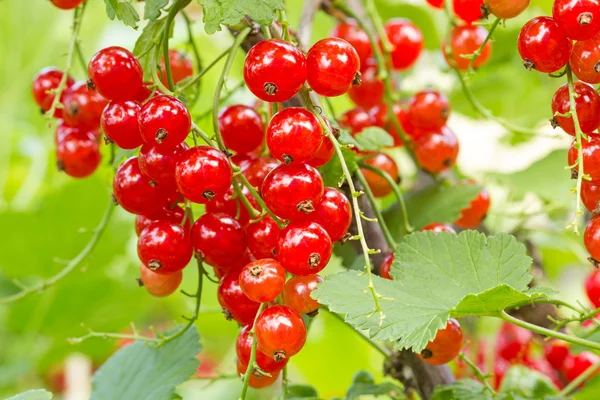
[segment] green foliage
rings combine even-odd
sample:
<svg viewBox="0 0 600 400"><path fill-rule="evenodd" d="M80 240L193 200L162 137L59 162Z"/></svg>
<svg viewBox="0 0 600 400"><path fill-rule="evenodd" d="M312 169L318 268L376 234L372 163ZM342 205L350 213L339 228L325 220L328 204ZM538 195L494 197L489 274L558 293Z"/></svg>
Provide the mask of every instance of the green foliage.
<svg viewBox="0 0 600 400"><path fill-rule="evenodd" d="M529 399L547 399L551 398L559 400L557 389L548 377L538 372L523 366L516 365L510 368L506 373L502 381L500 389L500 393L507 393Z"/></svg>
<svg viewBox="0 0 600 400"><path fill-rule="evenodd" d="M390 134L383 129L378 127L369 127L364 129L359 133L355 137L355 138L359 145L359 150L368 151L376 151L380 150L385 147L393 146L394 142Z"/></svg>
<svg viewBox="0 0 600 400"><path fill-rule="evenodd" d="M32 390L10 397L5 400L51 400L53 397L52 393L42 389Z"/></svg>
<svg viewBox="0 0 600 400"><path fill-rule="evenodd" d="M382 395L387 395L395 400L405 399L406 397L401 387L391 382L385 382L378 384L376 384L373 376L368 371L358 371L353 378L352 386L348 390L346 396L346 400L352 400L360 398L360 396L369 395L379 396Z"/></svg>
<svg viewBox="0 0 600 400"><path fill-rule="evenodd" d="M277 18L276 10L284 10L284 4L283 0L198 0L204 9L204 14L203 18L206 33L211 34L221 30L221 25L234 26L240 23L246 15L256 22L262 25L267 25Z"/></svg>
<svg viewBox="0 0 600 400"><path fill-rule="evenodd" d="M120 20L126 25L131 27L137 30L137 25L140 20L139 15L133 6L133 5L128 2L117 0L105 0L106 8L106 13L110 20L114 20L116 16L116 18Z"/></svg>
<svg viewBox="0 0 600 400"><path fill-rule="evenodd" d="M169 2L169 0L146 0L145 2L144 15L144 19L155 20L160 17L161 11Z"/></svg>
<svg viewBox="0 0 600 400"><path fill-rule="evenodd" d="M441 385L436 387L432 396L431 400L460 400L464 399L475 400L492 400L496 398L484 385L477 381L472 379L463 379L448 385Z"/></svg>
<svg viewBox="0 0 600 400"><path fill-rule="evenodd" d="M161 42L166 24L166 18L150 21L149 21L136 41L133 53L139 60L144 72L144 76L149 79L151 79L151 72L152 70L158 62L155 53L155 47L159 45Z"/></svg>
<svg viewBox="0 0 600 400"><path fill-rule="evenodd" d="M113 355L95 374L92 382L93 388L91 400L110 400L119 398L128 399L164 400L172 398L175 393L175 386L181 384L196 372L199 362L196 356L200 351L199 337L196 327L192 326L181 336L159 348L153 348L146 344L138 341L123 348Z"/></svg>
<svg viewBox="0 0 600 400"><path fill-rule="evenodd" d="M323 179L325 186L337 187L344 182L344 176L341 163L337 154L335 154L326 164L319 168L319 171ZM351 174L353 172L357 169L356 153L349 149L343 147L342 151L344 159Z"/></svg>
<svg viewBox="0 0 600 400"><path fill-rule="evenodd" d="M288 385L286 393L286 398L290 400L318 400L319 396L317 391L311 386L307 385Z"/></svg>

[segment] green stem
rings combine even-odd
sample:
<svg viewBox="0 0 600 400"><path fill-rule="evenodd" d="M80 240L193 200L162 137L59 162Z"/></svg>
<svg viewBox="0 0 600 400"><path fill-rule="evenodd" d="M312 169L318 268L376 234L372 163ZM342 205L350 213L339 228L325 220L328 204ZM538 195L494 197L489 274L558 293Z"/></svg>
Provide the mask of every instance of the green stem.
<svg viewBox="0 0 600 400"><path fill-rule="evenodd" d="M264 37L266 41L267 40L272 38L272 36L269 27L270 26L264 25L260 27L262 28L261 29Z"/></svg>
<svg viewBox="0 0 600 400"><path fill-rule="evenodd" d="M491 38L496 28L499 24L502 18L496 18L491 27L486 37L478 49L471 55L471 59L467 69L467 73L473 73L474 71L473 67L476 60L480 55L488 42Z"/></svg>
<svg viewBox="0 0 600 400"><path fill-rule="evenodd" d="M374 0L366 0L365 8L373 23L373 26L377 34L381 41L383 50L385 54L390 54L393 50L393 46L390 42L384 28L382 20L376 8Z"/></svg>
<svg viewBox="0 0 600 400"><path fill-rule="evenodd" d="M201 71L193 78L184 85L178 88L177 92L179 93L183 92L196 83L209 71L223 58L230 52L230 48L227 49L218 56L206 67ZM212 113L212 110L208 111Z"/></svg>
<svg viewBox="0 0 600 400"><path fill-rule="evenodd" d="M465 353L460 353L459 355L459 359L460 359L466 363L473 371L475 376L484 384L486 389L491 393L495 393L495 392L489 383L487 378L483 372L478 368L476 364L471 361L468 357L463 354Z"/></svg>
<svg viewBox="0 0 600 400"><path fill-rule="evenodd" d="M185 21L188 35L188 42L192 49L194 56L197 68L199 71L202 67L202 63L199 51L194 39L192 28L192 21L186 12L182 11L182 15Z"/></svg>
<svg viewBox="0 0 600 400"><path fill-rule="evenodd" d="M289 31L289 23L287 20L285 9L281 9L283 10L279 10L279 20L282 27L282 39L288 42L291 42L291 37Z"/></svg>
<svg viewBox="0 0 600 400"><path fill-rule="evenodd" d="M566 386L563 389L558 395L559 397L566 396L570 393L575 390L584 382L597 372L600 368L600 362L597 362L589 367Z"/></svg>
<svg viewBox="0 0 600 400"><path fill-rule="evenodd" d="M234 93L245 85L245 84L244 80L241 80L231 89L227 91L226 95L220 97L220 105L222 104L230 98ZM210 109L207 110L199 114L194 116L195 119L202 119L206 117L207 116L212 114L212 104L210 108Z"/></svg>
<svg viewBox="0 0 600 400"><path fill-rule="evenodd" d="M169 50L169 39L171 31L171 26L177 14L191 2L191 0L177 0L173 5L169 11L166 18L162 41L163 49L163 54L164 68L169 88L172 92L175 88L175 84L172 75L172 71L170 63Z"/></svg>
<svg viewBox="0 0 600 400"><path fill-rule="evenodd" d="M250 358L248 364L247 369L244 375L242 391L240 395L239 400L244 400L248 389L249 380L251 375L253 371L256 366L257 342L254 333L256 323L260 315L265 309L267 304L262 302L257 312L251 329L248 334L252 336L252 344Z"/></svg>
<svg viewBox="0 0 600 400"><path fill-rule="evenodd" d="M88 76L88 67L79 42L78 40L76 43L76 50L78 59L82 69L82 71L85 76Z"/></svg>
<svg viewBox="0 0 600 400"><path fill-rule="evenodd" d="M253 186L249 182L246 177L240 173L239 178L244 186L248 189L250 193L257 202L263 211L267 213L277 224L281 228L285 227L285 225L266 205L264 201Z"/></svg>
<svg viewBox="0 0 600 400"><path fill-rule="evenodd" d="M323 306L322 309L326 311L332 316L338 320L353 331L359 336L367 343L381 354L385 358L390 358L391 354L390 350L373 341L355 328L347 322L346 322L344 318L338 314L330 310Z"/></svg>
<svg viewBox="0 0 600 400"><path fill-rule="evenodd" d="M239 181L234 178L234 181L233 185L236 196L238 197L240 201L248 211L249 214L251 219L253 219L259 216L260 212L255 209L241 190Z"/></svg>
<svg viewBox="0 0 600 400"><path fill-rule="evenodd" d="M157 338L153 337L131 334L108 333L102 332L97 332L89 330L88 334L80 337L72 338L68 338L67 340L69 344L78 344L88 339L96 337L106 339L122 339L129 340L140 341L148 343L159 343L161 340Z"/></svg>
<svg viewBox="0 0 600 400"><path fill-rule="evenodd" d="M191 130L198 136L208 144L209 146L216 147L211 138L200 128L193 121Z"/></svg>

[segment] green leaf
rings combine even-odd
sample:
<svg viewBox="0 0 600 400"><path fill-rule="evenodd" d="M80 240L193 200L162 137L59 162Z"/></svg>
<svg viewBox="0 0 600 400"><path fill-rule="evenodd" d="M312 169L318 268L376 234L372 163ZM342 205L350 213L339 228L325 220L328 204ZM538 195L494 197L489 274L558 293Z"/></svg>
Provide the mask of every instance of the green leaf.
<svg viewBox="0 0 600 400"><path fill-rule="evenodd" d="M596 375L584 384L583 389L576 393L572 396L574 400L598 400L598 393L600 393L600 375Z"/></svg>
<svg viewBox="0 0 600 400"><path fill-rule="evenodd" d="M558 390L548 377L538 372L525 367L516 365L510 368L504 376L500 389L500 393L509 393L527 398L540 399L546 398L546 396L554 396L558 394Z"/></svg>
<svg viewBox="0 0 600 400"><path fill-rule="evenodd" d="M205 25L205 30L207 34L213 34L217 31L221 31L221 25L231 26L239 23L246 15L256 22L261 25L267 25L273 22L277 17L276 11L284 9L284 0L198 0L203 7L203 21Z"/></svg>
<svg viewBox="0 0 600 400"><path fill-rule="evenodd" d="M37 389L35 390L30 390L16 395L6 399L7 400L50 400L53 398L53 394L43 389Z"/></svg>
<svg viewBox="0 0 600 400"><path fill-rule="evenodd" d="M168 4L169 0L146 0L144 10L144 18L152 21L158 19L161 14L161 10Z"/></svg>
<svg viewBox="0 0 600 400"><path fill-rule="evenodd" d="M108 18L114 21L115 17L120 20L126 25L131 27L137 30L137 24L140 20L139 15L133 6L128 2L124 2L120 0L105 0L106 6L106 11Z"/></svg>
<svg viewBox="0 0 600 400"><path fill-rule="evenodd" d="M329 276L317 287L312 296L335 312L345 314L346 321L358 328L369 331L369 335L376 340L396 340L396 348L411 348L416 352L421 351L440 329L444 327L451 316L484 315L496 315L503 309L521 301L549 295L547 290L525 292L532 277L528 270L532 260L526 255L526 248L512 236L503 233L489 237L475 231L464 231L457 235L445 232L437 233L428 231L414 233L405 237L397 246L391 272L394 281L373 277L374 288L381 297L379 303L384 315L383 322L375 312L375 304L371 293L365 290L368 285L368 277L353 270Z"/></svg>
<svg viewBox="0 0 600 400"><path fill-rule="evenodd" d="M372 375L366 371L358 371L353 378L352 386L348 390L346 396L346 400L351 400L359 398L364 395L373 395L377 396L382 395L388 395L395 399L402 399L406 398L401 387L391 382L384 382L380 384L376 384Z"/></svg>
<svg viewBox="0 0 600 400"><path fill-rule="evenodd" d="M341 144L346 145L351 144L355 146L358 150L363 150L362 147L354 137L344 129L338 127L339 131L340 129L340 134L337 140Z"/></svg>
<svg viewBox="0 0 600 400"><path fill-rule="evenodd" d="M323 179L325 186L338 187L344 180L344 176L340 160L336 153L326 164L319 168L319 170ZM356 153L351 150L346 148L342 148L342 153L345 161L351 174L357 169Z"/></svg>
<svg viewBox="0 0 600 400"><path fill-rule="evenodd" d="M152 69L157 62L154 50L161 42L166 22L166 19L163 19L151 21L145 26L134 47L133 53L138 59L143 69L145 78L152 80L151 73Z"/></svg>
<svg viewBox="0 0 600 400"><path fill-rule="evenodd" d="M371 151L375 151L379 150L384 147L388 147L393 146L394 142L390 134L383 129L378 127L369 127L364 129L354 137L360 146L360 150Z"/></svg>
<svg viewBox="0 0 600 400"><path fill-rule="evenodd" d="M436 387L432 396L431 400L492 400L498 398L486 389L484 385L477 381L472 379L464 379L455 382L449 385L440 385Z"/></svg>
<svg viewBox="0 0 600 400"><path fill-rule="evenodd" d="M318 400L318 392L312 386L306 385L287 385L286 398L289 400Z"/></svg>
<svg viewBox="0 0 600 400"><path fill-rule="evenodd" d="M92 381L93 388L91 400L132 399L161 400L172 398L175 392L175 386L185 381L196 372L199 362L196 356L200 351L199 337L196 327L192 326L181 336L159 348L153 348L142 342L136 342L123 348L113 355L95 374Z"/></svg>

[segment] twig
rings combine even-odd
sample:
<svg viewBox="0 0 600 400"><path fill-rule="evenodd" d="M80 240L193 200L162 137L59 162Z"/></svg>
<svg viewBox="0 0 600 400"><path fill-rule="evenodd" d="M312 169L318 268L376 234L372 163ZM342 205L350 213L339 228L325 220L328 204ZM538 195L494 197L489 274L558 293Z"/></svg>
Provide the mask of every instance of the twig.
<svg viewBox="0 0 600 400"><path fill-rule="evenodd" d="M242 391L240 395L239 400L244 400L248 389L249 380L251 375L253 371L257 366L256 362L257 348L257 343L256 338L254 334L254 330L258 319L260 315L265 309L267 304L262 302L257 312L251 329L248 334L252 337L252 342L250 358L248 364L247 369L244 375Z"/></svg>
<svg viewBox="0 0 600 400"><path fill-rule="evenodd" d="M171 65L170 66L169 47L169 39L171 31L171 25L174 19L179 12L192 1L190 0L177 0L173 5L169 11L167 15L163 32L163 40L162 38L164 67L169 88L172 92L175 88L175 84L173 79Z"/></svg>
<svg viewBox="0 0 600 400"><path fill-rule="evenodd" d="M495 393L493 389L489 383L487 378L485 374L463 353L461 352L459 355L459 359L465 362L473 371L476 377L484 384L486 389L491 393Z"/></svg>
<svg viewBox="0 0 600 400"><path fill-rule="evenodd" d="M177 89L177 93L183 92L200 80L205 74L209 71L224 57L229 54L231 48L228 48L218 56L207 66L189 81ZM207 112L212 112L212 109Z"/></svg>
<svg viewBox="0 0 600 400"><path fill-rule="evenodd" d="M480 55L488 42L491 38L496 28L499 24L502 19L498 17L493 23L486 37L478 49L474 53L469 56L464 57L470 57L470 62L467 69L468 74L475 73L473 68L475 61Z"/></svg>
<svg viewBox="0 0 600 400"><path fill-rule="evenodd" d="M575 390L584 382L597 372L600 368L600 362L597 362L589 367L566 386L563 389L557 396L566 396L570 393Z"/></svg>

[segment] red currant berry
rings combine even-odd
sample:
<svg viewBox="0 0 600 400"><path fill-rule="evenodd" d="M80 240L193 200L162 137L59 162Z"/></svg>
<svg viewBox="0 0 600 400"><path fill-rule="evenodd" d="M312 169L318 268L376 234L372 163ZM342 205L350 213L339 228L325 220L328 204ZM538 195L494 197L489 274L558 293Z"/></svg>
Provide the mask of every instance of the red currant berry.
<svg viewBox="0 0 600 400"><path fill-rule="evenodd" d="M324 137L322 143L319 147L314 157L307 161L307 164L311 166L316 168L326 164L333 156L335 152L335 148L332 141L328 137Z"/></svg>
<svg viewBox="0 0 600 400"><path fill-rule="evenodd" d="M253 339L249 334L252 325L246 325L241 330L236 341L236 353L239 361L245 366L249 364ZM263 372L270 373L279 372L287 363L288 359L285 359L278 362L257 349L256 356L256 362L258 366Z"/></svg>
<svg viewBox="0 0 600 400"><path fill-rule="evenodd" d="M398 168L394 160L388 155L384 153L378 153L372 157L365 160L365 164L367 164L384 171L390 175L393 180L397 182L399 179L399 173ZM374 172L366 169L361 169L362 172L374 196L378 198L384 197L392 192L392 188L385 179Z"/></svg>
<svg viewBox="0 0 600 400"><path fill-rule="evenodd" d="M446 43L442 43L442 52L447 62L451 65L455 65L459 71L466 71L472 60L462 57L472 54L479 49L485 40L488 34L487 30L482 26L464 25L453 28L450 39L451 60L449 60L446 51ZM478 68L486 64L490 58L492 53L492 42L488 41L481 52L476 58L473 64L473 68Z"/></svg>
<svg viewBox="0 0 600 400"><path fill-rule="evenodd" d="M217 294L218 299L227 320L234 320L243 325L251 325L254 321L257 312L260 306L260 304L249 299L242 291L239 282L239 270L235 269L226 273L219 283Z"/></svg>
<svg viewBox="0 0 600 400"><path fill-rule="evenodd" d="M153 223L143 230L138 239L138 255L141 261L151 270L159 274L170 274L183 269L188 264L192 257L193 251L189 231L180 225L172 223L168 221L158 221Z"/></svg>
<svg viewBox="0 0 600 400"><path fill-rule="evenodd" d="M260 157L250 162L247 167L243 170L243 174L251 185L259 189L261 188L265 178L271 171L279 165L278 161L271 157Z"/></svg>
<svg viewBox="0 0 600 400"><path fill-rule="evenodd" d="M128 50L117 46L111 46L103 49L97 52L91 59L88 65L88 73L93 84L100 95L107 99L114 101L119 101L134 100L141 88L143 83L143 70L137 58Z"/></svg>
<svg viewBox="0 0 600 400"><path fill-rule="evenodd" d="M211 200L217 195L226 193L232 184L232 168L226 156L220 151L208 146L198 146L187 150L179 156L176 162L175 174L177 186L184 197L196 203L205 204Z"/></svg>
<svg viewBox="0 0 600 400"><path fill-rule="evenodd" d="M156 297L165 297L175 292L178 288L182 280L182 273L181 269L170 274L160 274L153 271L141 263L140 268L140 284L145 287L149 294Z"/></svg>
<svg viewBox="0 0 600 400"><path fill-rule="evenodd" d="M58 170L64 172L68 175L75 178L83 178L92 174L98 167L101 160L101 156L98 143L95 137L90 133L77 130L70 133L66 134L58 144L56 153Z"/></svg>
<svg viewBox="0 0 600 400"><path fill-rule="evenodd" d="M169 61L171 69L171 74L175 85L181 81L193 75L193 66L191 58L184 52L176 49L169 49ZM169 86L166 74L165 69L164 56L161 60L159 76L162 83L167 87Z"/></svg>
<svg viewBox="0 0 600 400"><path fill-rule="evenodd" d="M595 308L600 307L600 270L596 269L587 276L585 280L585 290L588 298ZM592 221L596 220L592 226L591 221L586 230L586 236L583 238L587 237L587 229L594 229L597 231L600 225L598 218L594 218ZM595 233L597 236L597 232L594 232Z"/></svg>
<svg viewBox="0 0 600 400"><path fill-rule="evenodd" d="M577 96L575 99L575 107L581 129L584 133L593 133L600 125L600 95L596 92L592 86L582 82L574 82L574 89ZM570 104L568 84L563 84L555 93L552 100L552 110L555 120L566 133L575 136L575 128L573 119L570 117L564 117L555 114L567 114L570 110Z"/></svg>
<svg viewBox="0 0 600 400"><path fill-rule="evenodd" d="M444 0L426 0L427 2L427 3L436 8L440 8L439 9L443 8Z"/></svg>
<svg viewBox="0 0 600 400"><path fill-rule="evenodd" d="M166 153L162 153L157 150L156 146L147 143L142 146L139 153L138 159L140 167L143 173L154 182L164 185L168 185L174 187L176 186L175 175L176 164L180 156L186 152L189 148L185 142L181 142L172 152Z"/></svg>
<svg viewBox="0 0 600 400"><path fill-rule="evenodd" d="M289 279L285 285L282 292L283 304L293 309L300 314L307 314L312 317L317 314L320 304L311 297L311 293L319 283L323 282L323 278L316 274L312 275L304 276L295 276Z"/></svg>
<svg viewBox="0 0 600 400"><path fill-rule="evenodd" d="M486 189L482 189L475 199L471 201L469 206L461 211L461 217L454 223L458 226L464 229L471 229L481 224L487 213L490 206L490 199L488 191Z"/></svg>
<svg viewBox="0 0 600 400"><path fill-rule="evenodd" d="M597 36L600 32L600 0L555 0L553 4L553 10L552 15L554 20L564 31L569 39L580 41L590 40Z"/></svg>
<svg viewBox="0 0 600 400"><path fill-rule="evenodd" d="M411 67L416 62L420 55L423 48L423 37L419 28L408 19L395 18L388 21L385 25L385 30L387 37L393 48L391 55L392 66L396 70L405 70Z"/></svg>
<svg viewBox="0 0 600 400"><path fill-rule="evenodd" d="M600 203L600 186L593 183L588 182L587 180L583 180L582 183L580 195L583 203L588 210L588 211L593 212L595 211Z"/></svg>
<svg viewBox="0 0 600 400"><path fill-rule="evenodd" d="M65 10L73 9L79 6L85 0L51 0L51 3L58 8Z"/></svg>
<svg viewBox="0 0 600 400"><path fill-rule="evenodd" d="M340 117L339 122L341 126L349 129L353 134L357 134L364 129L375 125L375 122L373 118L366 110L361 107L356 107L346 112Z"/></svg>
<svg viewBox="0 0 600 400"><path fill-rule="evenodd" d="M600 38L595 40L580 41L574 44L570 60L570 65L575 75L582 81L592 84L596 84L600 83Z"/></svg>
<svg viewBox="0 0 600 400"><path fill-rule="evenodd" d="M438 330L438 331L434 339L428 343L426 347L418 354L419 358L432 365L439 365L446 364L457 356L461 349L463 344L463 333L459 323L455 318L449 319L445 328Z"/></svg>
<svg viewBox="0 0 600 400"><path fill-rule="evenodd" d="M340 191L330 187L326 187L322 196L319 202L315 204L315 210L306 216L304 220L312 221L317 223L326 230L332 242L340 240L348 230L352 220L352 211L350 202L344 194Z"/></svg>
<svg viewBox="0 0 600 400"><path fill-rule="evenodd" d="M80 129L71 127L64 123L63 119L58 119L54 139L55 145L59 146L57 145L62 141L64 137L73 132L80 132ZM96 130L86 132L91 135L92 135L97 142L100 136L100 132Z"/></svg>
<svg viewBox="0 0 600 400"><path fill-rule="evenodd" d="M537 17L532 19L523 26L518 37L518 50L523 60L523 65L529 70L534 69L540 72L547 73L556 71L563 67L569 60L572 49L572 42L567 36L566 32L550 17Z"/></svg>
<svg viewBox="0 0 600 400"><path fill-rule="evenodd" d="M278 237L281 231L281 229L271 217L267 215L257 222L248 225L246 231L248 239L248 247L252 254L259 259L273 257L275 254L275 249Z"/></svg>
<svg viewBox="0 0 600 400"><path fill-rule="evenodd" d="M456 234L456 232L450 225L441 223L431 223L422 228L421 231L432 231L435 233L443 232L447 232Z"/></svg>
<svg viewBox="0 0 600 400"><path fill-rule="evenodd" d="M137 215L135 222L135 230L138 237L144 229L154 222L159 221L167 221L171 223L181 225L186 217L184 209L178 206L172 208L168 207L164 208L159 211L148 216L141 215ZM187 229L191 229L191 224L188 219L185 226Z"/></svg>
<svg viewBox="0 0 600 400"><path fill-rule="evenodd" d="M189 112L183 103L176 98L171 96L162 95L153 98L143 105L139 114L139 120L140 132L145 142L157 146L158 151L168 152L172 150L185 140L191 128L191 118Z"/></svg>
<svg viewBox="0 0 600 400"><path fill-rule="evenodd" d="M281 164L272 170L265 178L261 190L263 199L268 208L278 216L284 219L293 220L302 218L306 214L311 213L323 194L324 188L323 181L318 171L314 168L305 164L294 164L289 165Z"/></svg>
<svg viewBox="0 0 600 400"><path fill-rule="evenodd" d="M391 280L393 279L390 273L392 265L395 259L395 257L393 253L387 255L382 263L380 270L380 276L385 279Z"/></svg>
<svg viewBox="0 0 600 400"><path fill-rule="evenodd" d="M469 24L478 20L482 18L482 8L481 8L484 4L484 0L453 0L453 8L455 15L464 21Z"/></svg>
<svg viewBox="0 0 600 400"><path fill-rule="evenodd" d="M240 273L239 280L241 289L248 298L256 302L265 303L273 301L282 292L286 279L286 272L279 261L269 258L264 258L252 262L243 267Z"/></svg>
<svg viewBox="0 0 600 400"><path fill-rule="evenodd" d="M279 377L281 370L278 370L273 372L269 373L269 375L265 375L258 373L251 373L248 383L248 386L255 389L262 389L271 386ZM238 357L237 364L237 373L241 376L245 374L248 366L245 364ZM279 362L283 364L283 361Z"/></svg>
<svg viewBox="0 0 600 400"><path fill-rule="evenodd" d="M311 275L319 272L327 265L332 253L332 243L325 229L315 222L307 221L294 221L287 225L281 232L277 241L276 250L276 254L277 258L288 272L301 276Z"/></svg>
<svg viewBox="0 0 600 400"><path fill-rule="evenodd" d="M509 1L503 0L485 0L485 5L488 11L492 14L499 18L504 19L510 19L515 17L521 14L530 4L530 0L513 0Z"/></svg>
<svg viewBox="0 0 600 400"><path fill-rule="evenodd" d="M578 354L571 357L567 357L563 366L563 369L568 380L572 381L587 370L588 368L597 363L600 362L600 357L597 355L588 351L584 351ZM598 371L591 375L594 376L598 374Z"/></svg>
<svg viewBox="0 0 600 400"><path fill-rule="evenodd" d="M242 257L247 247L247 240L245 231L237 220L223 213L208 213L201 216L194 224L192 228L192 238L193 246L199 257L214 267L225 268L230 267L234 262Z"/></svg>
<svg viewBox="0 0 600 400"><path fill-rule="evenodd" d="M394 114L403 132L412 140L417 140L424 132L416 129L410 124L408 110L406 104L393 104L393 110ZM371 115L375 115L379 114L385 117L386 122L384 127L393 138L394 140L394 146L402 146L403 144L400 134L396 130L395 124L388 120L387 106L381 105L370 111Z"/></svg>
<svg viewBox="0 0 600 400"><path fill-rule="evenodd" d="M347 92L352 85L360 85L360 61L358 53L350 43L340 38L326 38L317 42L309 49L306 60L307 64L307 80L310 87L319 95L331 97L339 96Z"/></svg>
<svg viewBox="0 0 600 400"><path fill-rule="evenodd" d="M584 237L584 243L587 250L591 257L596 260L600 260L600 218L595 217L590 220L585 230Z"/></svg>
<svg viewBox="0 0 600 400"><path fill-rule="evenodd" d="M374 59L371 58L366 61L366 65L362 67L361 76L361 85L354 85L349 89L348 94L352 101L357 105L362 107L369 108L381 103L382 102L385 89L383 81L378 78L378 71L376 63Z"/></svg>
<svg viewBox="0 0 600 400"><path fill-rule="evenodd" d="M496 339L496 352L497 356L507 361L511 361L522 362L528 358L531 342L533 338L533 334L529 330L504 322Z"/></svg>
<svg viewBox="0 0 600 400"><path fill-rule="evenodd" d="M142 145L143 141L139 131L138 116L140 109L140 105L133 101L113 102L108 104L103 111L101 119L101 127L107 137L119 147L123 149L134 149Z"/></svg>
<svg viewBox="0 0 600 400"><path fill-rule="evenodd" d="M323 131L318 119L314 114L304 108L296 107L283 109L283 110L275 114L269 123L266 135L266 139L267 145L273 157L288 164L293 162L298 163L304 163L313 158L316 154L323 141Z"/></svg>
<svg viewBox="0 0 600 400"><path fill-rule="evenodd" d="M567 343L559 340L554 339L547 343L544 347L544 354L545 358L549 363L555 370L561 370L567 358L570 354L569 347Z"/></svg>
<svg viewBox="0 0 600 400"><path fill-rule="evenodd" d="M414 127L418 129L435 130L440 129L445 125L450 113L450 105L446 96L434 90L423 90L413 95L410 100L408 106L408 119L410 124Z"/></svg>
<svg viewBox="0 0 600 400"><path fill-rule="evenodd" d="M415 154L422 168L427 171L433 173L437 173L445 171L454 165L459 151L459 145L458 140L453 132L448 127L444 126L441 130L423 134L415 143Z"/></svg>
<svg viewBox="0 0 600 400"><path fill-rule="evenodd" d="M265 129L261 117L255 109L242 105L230 105L221 110L218 117L219 129L226 147L240 154L250 153L263 143Z"/></svg>
<svg viewBox="0 0 600 400"><path fill-rule="evenodd" d="M270 39L259 42L248 51L244 66L244 79L250 91L261 100L271 102L283 102L288 100L299 92L307 78L306 57L292 44L279 39Z"/></svg>
<svg viewBox="0 0 600 400"><path fill-rule="evenodd" d="M366 64L367 59L373 55L373 51L368 36L365 31L361 29L358 23L352 19L348 19L344 22L339 22L338 24L331 33L331 37L337 37L343 39L352 45L358 54L361 66L367 65Z"/></svg>
<svg viewBox="0 0 600 400"><path fill-rule="evenodd" d="M595 136L590 136L590 141L582 140L583 164L584 174L589 174L592 181L596 182L600 181L600 139ZM575 148L576 140L574 140L568 152L568 165L574 166L572 170L578 171L578 167L575 165L578 159L578 150Z"/></svg>
<svg viewBox="0 0 600 400"><path fill-rule="evenodd" d="M73 127L90 130L96 129L100 126L100 122L103 110L108 102L93 89L88 89L86 82L75 82L72 86L65 90L62 100L64 105L63 113L63 117L66 124Z"/></svg>
<svg viewBox="0 0 600 400"><path fill-rule="evenodd" d="M42 112L47 112L51 107L55 97L55 94L51 92L57 89L64 74L60 69L53 67L46 67L39 72L34 79L32 87L33 96L36 102L41 108ZM53 116L57 118L62 118L62 108L56 108ZM74 80L70 77L68 77L66 83L66 88L70 87L74 84ZM64 90L60 97L62 101L64 98Z"/></svg>
<svg viewBox="0 0 600 400"><path fill-rule="evenodd" d="M276 361L281 361L298 353L302 348L306 340L306 327L302 318L294 309L286 306L274 306L268 308L258 316L255 326L255 333L258 346L261 351Z"/></svg>

